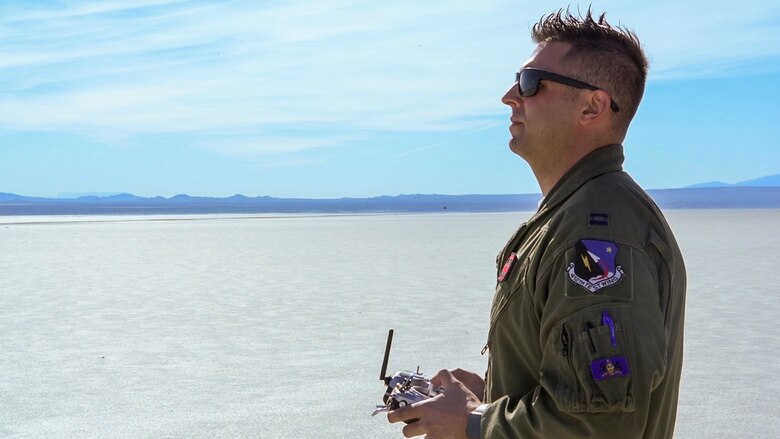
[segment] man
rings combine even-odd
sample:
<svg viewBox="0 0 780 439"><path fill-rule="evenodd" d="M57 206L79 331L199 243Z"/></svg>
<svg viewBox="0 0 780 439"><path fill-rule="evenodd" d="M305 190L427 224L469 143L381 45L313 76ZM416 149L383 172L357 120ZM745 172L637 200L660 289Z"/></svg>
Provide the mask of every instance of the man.
<svg viewBox="0 0 780 439"><path fill-rule="evenodd" d="M671 231L659 209L622 169L624 136L642 98L648 64L634 33L607 23L602 15L596 20L589 9L585 17L576 17L567 10L544 17L533 27L533 40L539 45L501 101L511 108L510 149L529 163L544 197L537 212L517 231L497 258L498 274L488 337L489 363L485 378L459 369L439 372L433 383L447 387L443 395L388 413L389 422L408 421L402 432L407 437L425 434L427 438L668 438L673 436L682 363L685 272L682 257Z"/></svg>

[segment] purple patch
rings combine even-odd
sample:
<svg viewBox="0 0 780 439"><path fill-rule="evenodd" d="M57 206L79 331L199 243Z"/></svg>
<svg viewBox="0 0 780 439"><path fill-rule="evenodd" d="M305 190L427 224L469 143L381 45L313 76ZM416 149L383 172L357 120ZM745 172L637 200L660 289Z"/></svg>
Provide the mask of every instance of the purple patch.
<svg viewBox="0 0 780 439"><path fill-rule="evenodd" d="M595 360L590 363L592 375L596 381L600 381L615 378L630 376L630 371L628 362L624 356L616 356Z"/></svg>
<svg viewBox="0 0 780 439"><path fill-rule="evenodd" d="M618 250L618 246L614 242L588 239L583 239L581 242L590 254L597 257L597 264L606 272L610 271L614 272L616 255Z"/></svg>

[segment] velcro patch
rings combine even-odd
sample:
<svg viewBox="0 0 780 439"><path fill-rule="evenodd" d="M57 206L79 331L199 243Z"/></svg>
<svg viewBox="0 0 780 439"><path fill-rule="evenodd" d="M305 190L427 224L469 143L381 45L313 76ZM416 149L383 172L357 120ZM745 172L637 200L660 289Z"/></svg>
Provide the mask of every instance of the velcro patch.
<svg viewBox="0 0 780 439"><path fill-rule="evenodd" d="M609 226L609 215L606 213L599 213L591 212L588 216L588 226L600 226L605 227Z"/></svg>
<svg viewBox="0 0 780 439"><path fill-rule="evenodd" d="M569 279L592 294L603 288L611 286L621 281L625 274L621 266L614 265L619 248L614 242L601 240L587 239L581 239L576 243L574 261L570 262L566 269Z"/></svg>
<svg viewBox="0 0 780 439"><path fill-rule="evenodd" d="M595 381L599 381L628 376L630 375L630 371L627 359L622 356L617 356L613 357L609 357L592 361L590 364L592 375Z"/></svg>
<svg viewBox="0 0 780 439"><path fill-rule="evenodd" d="M503 282L506 278L510 271L511 271L512 267L517 259L517 254L514 252L512 252L509 257L506 261L501 270L497 278L498 282Z"/></svg>

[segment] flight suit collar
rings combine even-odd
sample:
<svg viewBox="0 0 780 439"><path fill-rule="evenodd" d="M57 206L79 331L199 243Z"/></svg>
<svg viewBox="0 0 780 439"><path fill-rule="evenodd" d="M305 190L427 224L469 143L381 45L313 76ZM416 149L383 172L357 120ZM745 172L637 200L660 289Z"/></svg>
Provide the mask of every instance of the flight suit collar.
<svg viewBox="0 0 780 439"><path fill-rule="evenodd" d="M515 249L534 225L549 212L568 198L586 182L598 176L611 172L621 171L624 158L622 145L613 144L599 148L587 155L578 162L568 171L564 175L541 201L537 212L527 221L523 223L513 235L497 257L497 268L501 268L509 256L509 253Z"/></svg>
<svg viewBox="0 0 780 439"><path fill-rule="evenodd" d="M544 198L535 217L541 216L546 212L554 208L568 198L584 184L594 178L607 173L621 171L624 158L622 144L612 144L597 149L587 155L578 162L568 171L564 175Z"/></svg>

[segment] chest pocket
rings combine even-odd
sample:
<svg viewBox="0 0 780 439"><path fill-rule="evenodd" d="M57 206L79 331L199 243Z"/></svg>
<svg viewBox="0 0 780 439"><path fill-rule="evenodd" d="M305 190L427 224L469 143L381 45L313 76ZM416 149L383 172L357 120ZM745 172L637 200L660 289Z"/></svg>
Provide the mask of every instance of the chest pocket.
<svg viewBox="0 0 780 439"><path fill-rule="evenodd" d="M505 274L504 278L497 283L496 291L491 311L491 321L495 321L506 307L508 303L521 293L525 282L528 268L528 258L519 259L519 258L514 261L513 265Z"/></svg>
<svg viewBox="0 0 780 439"><path fill-rule="evenodd" d="M500 254L499 258L503 257L503 261L499 260L497 285L491 312L491 321L495 322L508 303L516 298L526 286L530 262L532 258L538 257L548 230L547 225L532 227L525 224ZM510 251L513 247L517 250Z"/></svg>
<svg viewBox="0 0 780 439"><path fill-rule="evenodd" d="M486 345L482 352L483 354L490 346L494 331L502 314L513 300L519 300L523 294L526 294L525 288L528 269L528 257L521 260L517 260L503 281L498 282L491 310L490 321L490 326Z"/></svg>
<svg viewBox="0 0 780 439"><path fill-rule="evenodd" d="M511 302L518 299L524 294L528 294L527 288L530 263L541 243L548 229L546 225L535 227L524 224L499 255L497 260L498 266L496 290L491 308L490 325L487 342L485 349L489 348L494 331L501 316ZM514 260L508 267L507 265L512 259L513 254Z"/></svg>

